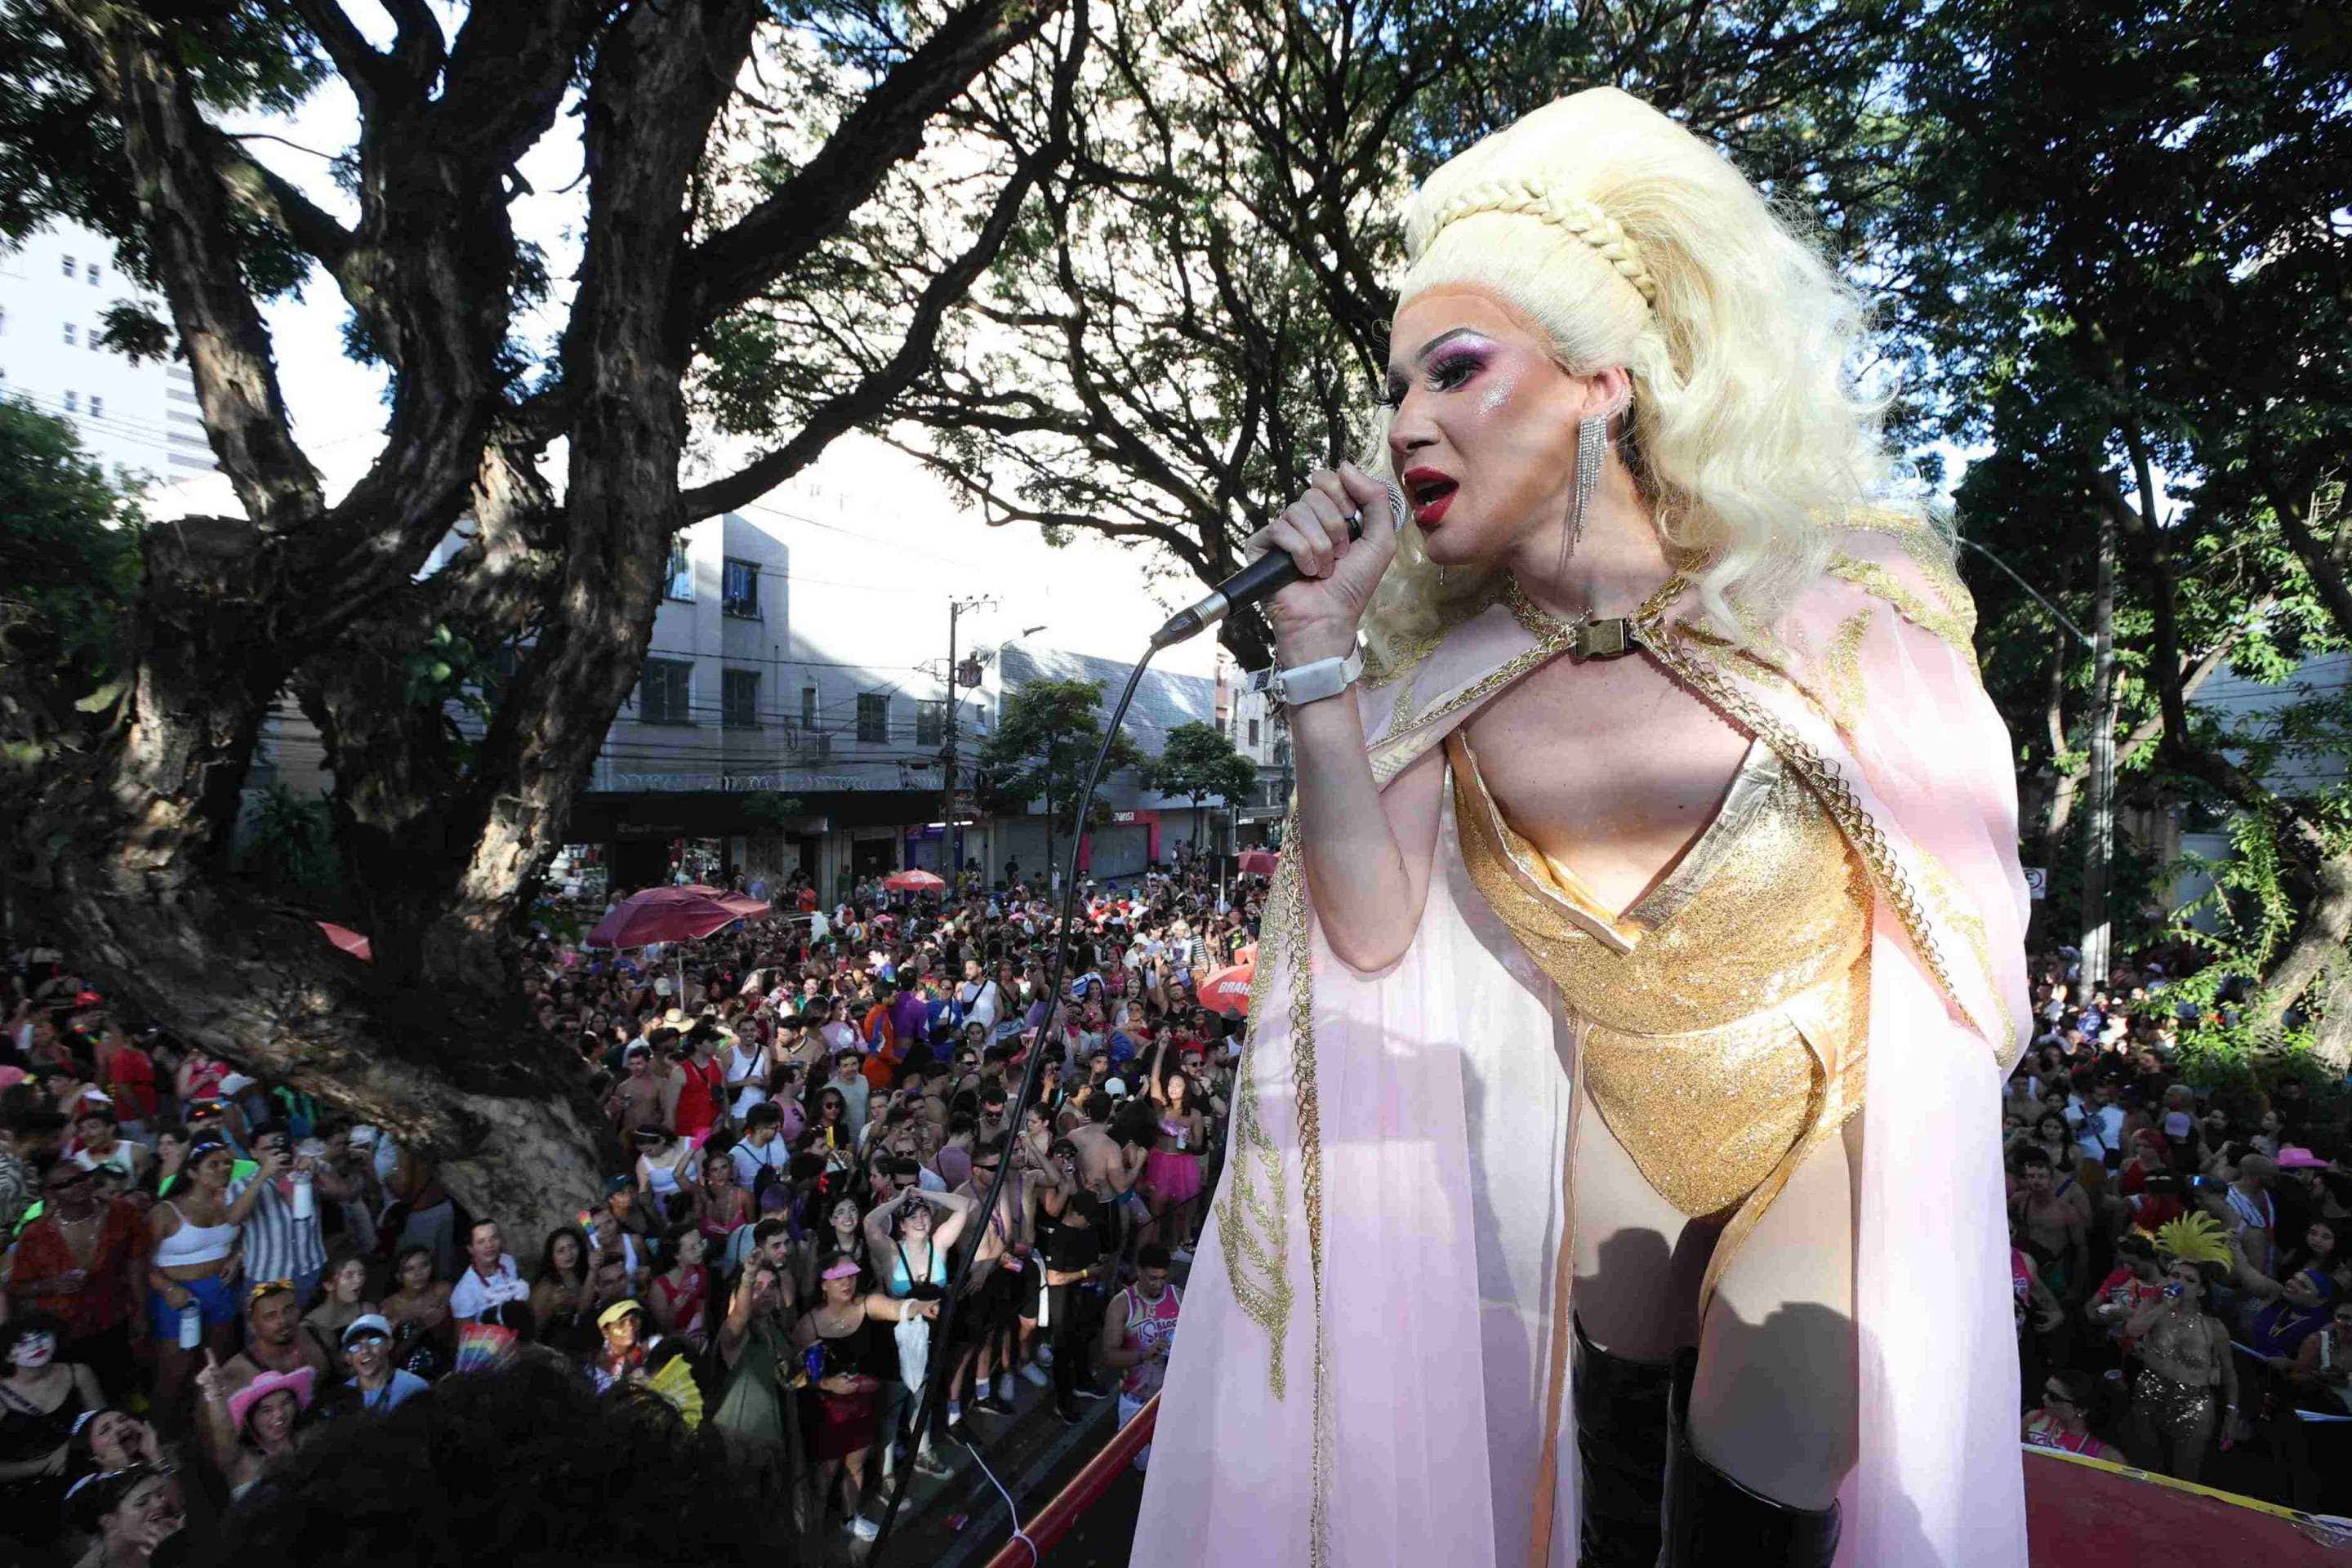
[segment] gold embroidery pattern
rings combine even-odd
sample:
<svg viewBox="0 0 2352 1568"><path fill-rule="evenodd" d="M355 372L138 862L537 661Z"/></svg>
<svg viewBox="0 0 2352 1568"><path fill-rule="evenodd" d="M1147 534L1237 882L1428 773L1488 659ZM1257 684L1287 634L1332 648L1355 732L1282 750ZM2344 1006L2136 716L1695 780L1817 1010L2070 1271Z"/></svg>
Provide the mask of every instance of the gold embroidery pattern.
<svg viewBox="0 0 2352 1568"><path fill-rule="evenodd" d="M1924 889L1928 899L1936 905L1938 917L1969 946L1999 1013L2003 1035L1996 1054L2004 1076L2012 1068L2022 1049L2014 1016L1994 964L1984 921L1963 897L1947 868L1929 850L1916 847Z"/></svg>
<svg viewBox="0 0 2352 1568"><path fill-rule="evenodd" d="M1388 727L1391 730L1401 726L1410 726L1413 721L1418 700L1418 668L1406 675L1404 688L1398 697L1391 710Z"/></svg>
<svg viewBox="0 0 2352 1568"><path fill-rule="evenodd" d="M1698 658L1663 623L1663 608L1685 585L1677 577L1636 616L1643 646L1683 679L1774 749L1812 787L1870 870L1880 893L1897 914L1931 977L1965 1016L1973 1017L1937 937L1932 911L1899 860L1883 829L1872 819L1836 765L1780 719L1754 700L1711 662ZM2010 1037L2000 1037L1997 1056L2011 1050ZM1973 1019L1979 1030L1993 1038L1989 1020Z"/></svg>
<svg viewBox="0 0 2352 1568"><path fill-rule="evenodd" d="M1514 657L1478 679L1444 698L1412 717L1409 723L1393 725L1379 743L1371 763L1376 784L1383 788L1420 753L1418 749L1401 750L1398 743L1407 736L1421 732L1438 720L1486 700L1532 669L1567 651L1571 638L1564 635Z"/></svg>
<svg viewBox="0 0 2352 1568"><path fill-rule="evenodd" d="M1826 707L1833 721L1851 734L1865 708L1865 693L1860 654L1875 614L1866 605L1840 625L1820 666Z"/></svg>
<svg viewBox="0 0 2352 1568"><path fill-rule="evenodd" d="M1779 666L1753 647L1736 646L1699 620L1686 617L1676 624L1675 630L1700 654L1726 668L1737 678L1785 692L1796 689Z"/></svg>
<svg viewBox="0 0 2352 1568"><path fill-rule="evenodd" d="M1278 905L1283 930L1282 960L1289 973L1290 1058L1308 1245L1314 1339L1310 1416L1312 1434L1312 1489L1309 1515L1310 1566L1319 1568L1328 1562L1330 1444L1325 1327L1322 1293L1323 1240L1319 1114L1313 1002L1312 942L1295 800L1282 839L1284 854L1268 905ZM1280 868L1290 868L1286 880Z"/></svg>
<svg viewBox="0 0 2352 1568"><path fill-rule="evenodd" d="M1384 657L1370 658L1362 681L1369 688L1377 689L1415 670L1442 643L1455 623L1450 622L1433 632L1402 641L1388 650Z"/></svg>
<svg viewBox="0 0 2352 1568"><path fill-rule="evenodd" d="M1372 747L1371 764L1376 784L1383 788L1420 753L1418 749L1401 752L1398 743L1444 717L1486 700L1528 671L1568 650L1573 643L1574 626L1554 620L1529 601L1515 582L1506 578L1501 595L1516 618L1536 639L1536 647L1508 659L1484 676L1413 713L1402 707Z"/></svg>
<svg viewBox="0 0 2352 1568"><path fill-rule="evenodd" d="M1893 538L1921 574L1932 592L1950 612L1967 617L1973 631L1975 617L1973 600L1956 567L1954 548L1941 532L1921 517L1895 509L1870 507L1851 513L1842 525L1850 531L1871 533Z"/></svg>
<svg viewBox="0 0 2352 1568"><path fill-rule="evenodd" d="M1291 890L1302 879L1297 856L1286 854L1277 864L1261 935L1260 958L1253 977L1250 1009L1253 1025L1244 1056L1235 1075L1235 1097L1231 1138L1234 1168L1220 1217L1220 1237L1234 1293L1244 1314L1270 1334L1269 1390L1277 1400L1286 1395L1285 1343L1294 1298L1286 1269L1287 1229L1281 1153L1263 1124L1255 1078L1261 1047L1255 1025L1265 1017L1276 970L1286 960L1300 973L1306 965L1294 956L1294 931L1303 932L1303 918L1293 917ZM1295 800L1283 834L1285 845L1295 844L1297 812Z"/></svg>
<svg viewBox="0 0 2352 1568"><path fill-rule="evenodd" d="M1829 574L1861 587L1864 592L1888 604L1906 618L1948 644L1966 658L1972 672L1980 673L1972 642L1975 618L1972 606L1964 612L1927 604L1880 563L1846 557L1832 563Z"/></svg>

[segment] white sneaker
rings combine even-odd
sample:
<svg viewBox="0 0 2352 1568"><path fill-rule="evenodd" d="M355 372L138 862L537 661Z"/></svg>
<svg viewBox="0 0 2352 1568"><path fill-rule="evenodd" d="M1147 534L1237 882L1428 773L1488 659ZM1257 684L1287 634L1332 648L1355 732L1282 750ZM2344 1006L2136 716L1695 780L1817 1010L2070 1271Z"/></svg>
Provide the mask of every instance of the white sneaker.
<svg viewBox="0 0 2352 1568"><path fill-rule="evenodd" d="M1043 1388L1050 1386L1051 1379L1049 1373L1034 1362L1024 1364L1020 1371L1020 1375L1034 1385Z"/></svg>
<svg viewBox="0 0 2352 1568"><path fill-rule="evenodd" d="M860 1542L872 1542L879 1537L879 1526L861 1514L853 1516L848 1525L849 1532Z"/></svg>
<svg viewBox="0 0 2352 1568"><path fill-rule="evenodd" d="M995 1395L999 1402L1009 1404L1013 1402L1015 1393L1013 1377L1010 1373L999 1373L994 1380Z"/></svg>

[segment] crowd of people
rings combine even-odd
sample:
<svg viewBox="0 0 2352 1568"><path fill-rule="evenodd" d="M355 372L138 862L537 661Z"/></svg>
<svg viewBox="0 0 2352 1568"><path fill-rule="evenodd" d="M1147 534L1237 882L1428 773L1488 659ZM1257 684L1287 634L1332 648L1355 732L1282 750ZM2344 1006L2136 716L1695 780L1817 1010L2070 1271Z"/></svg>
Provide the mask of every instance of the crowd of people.
<svg viewBox="0 0 2352 1568"><path fill-rule="evenodd" d="M897 1467L944 1477L971 1441L1025 1411L1082 1421L1089 1402L1116 1396L1123 1422L1156 1390L1181 1310L1177 1284L1214 1180L1241 1025L1198 1004L1206 979L1251 953L1264 888L1183 868L1085 894L1044 1048L1041 1097L1013 1126L1010 1105L1040 1037L1059 925L1043 889L968 872L946 896L908 900L860 884L825 910L803 879L775 888L773 914L678 948L615 953L540 937L521 981L536 1026L572 1057L626 1153L596 1192L558 1195L579 1221L527 1239L464 1205L421 1152L143 1026L37 942L13 955L0 1082L0 1224L9 1239L0 1361L0 1541L17 1561L121 1568L173 1560L231 1519L282 1520L314 1450L437 1407L484 1442L514 1400L456 1394L488 1379L522 1377L532 1399L589 1411L649 1398L758 1471L795 1525L869 1539ZM2337 1087L2294 1073L2210 1088L2183 1079L2177 963L2126 962L2082 1005L2078 960L2063 949L2035 963L2037 1033L2003 1104L2025 1443L2118 1460L2327 1513L2352 1510L2352 1155Z"/></svg>
<svg viewBox="0 0 2352 1568"><path fill-rule="evenodd" d="M804 878L773 887L772 913L695 943L616 953L544 935L530 944L521 982L535 1026L572 1058L625 1152L597 1191L546 1194L578 1223L520 1237L498 1214L469 1211L423 1152L143 1025L38 941L14 955L0 1079L0 1233L10 1238L0 1349L0 1557L106 1568L174 1562L237 1521L280 1540L330 1451L400 1423L460 1423L443 1447L484 1446L516 1399L657 1407L719 1447L717 1462L758 1469L795 1526L869 1540L898 1466L938 1479L1000 1423L1034 1411L1076 1424L1099 1399L1130 1416L1159 1385L1181 1303L1170 1272L1188 1261L1214 1179L1241 1024L1198 1005L1202 982L1251 952L1264 885L1187 864L1087 893L1067 933L1042 888L968 869L944 895L910 899L858 884L825 910ZM1043 1049L1041 1096L1013 1124L1020 1075ZM1064 955L1061 1006L1043 1031L1055 948ZM486 1398L484 1380L520 1378L524 1395Z"/></svg>
<svg viewBox="0 0 2352 1568"><path fill-rule="evenodd" d="M2352 1175L2342 1089L2283 1062L2273 1074L2217 1085L2191 1084L2181 1073L2179 1037L2200 1016L2176 990L2194 954L2174 952L2117 964L2087 1003L2079 1004L2080 956L2063 949L2035 962L2036 1037L2008 1083L2004 1135L2026 1442L2137 1466L2318 1513L2352 1514Z"/></svg>

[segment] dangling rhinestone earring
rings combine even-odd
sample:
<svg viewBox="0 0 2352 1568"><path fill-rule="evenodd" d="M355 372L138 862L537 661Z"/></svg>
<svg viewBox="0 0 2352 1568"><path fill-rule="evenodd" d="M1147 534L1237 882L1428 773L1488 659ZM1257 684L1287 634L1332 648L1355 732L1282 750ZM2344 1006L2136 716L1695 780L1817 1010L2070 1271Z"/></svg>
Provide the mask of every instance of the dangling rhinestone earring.
<svg viewBox="0 0 2352 1568"><path fill-rule="evenodd" d="M1581 541L1590 500L1596 488L1606 448L1608 419L1603 416L1587 418L1580 423L1575 497L1563 563Z"/></svg>

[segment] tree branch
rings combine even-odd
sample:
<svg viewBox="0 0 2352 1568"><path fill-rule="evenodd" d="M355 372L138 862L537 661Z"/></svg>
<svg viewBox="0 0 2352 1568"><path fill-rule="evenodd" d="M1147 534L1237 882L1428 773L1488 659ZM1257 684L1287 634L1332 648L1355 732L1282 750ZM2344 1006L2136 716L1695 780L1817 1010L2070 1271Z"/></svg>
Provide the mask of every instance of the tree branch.
<svg viewBox="0 0 2352 1568"><path fill-rule="evenodd" d="M365 114L379 99L398 93L403 84L394 62L371 46L336 0L293 0L294 11L351 86Z"/></svg>
<svg viewBox="0 0 2352 1568"><path fill-rule="evenodd" d="M919 295L905 334L891 359L812 411L792 439L725 478L687 491L682 500L689 521L745 505L805 467L836 437L885 413L930 363L944 316L994 259L1037 183L1067 155L1070 104L1089 35L1087 0L1078 0L1071 11L1071 37L1056 67L1052 110L1045 139L1017 162L972 244L936 274Z"/></svg>
<svg viewBox="0 0 2352 1568"><path fill-rule="evenodd" d="M919 151L926 124L1006 53L1040 31L1057 7L1052 0L1025 5L1010 0L966 0L846 116L813 157L738 221L696 247L688 267L681 305L681 321L689 339L815 251L871 197L887 171Z"/></svg>
<svg viewBox="0 0 2352 1568"><path fill-rule="evenodd" d="M229 199L287 235L302 250L318 260L332 275L343 265L352 243L352 235L331 215L310 200L299 189L250 156L241 145L246 137L230 137L214 131L212 153Z"/></svg>
<svg viewBox="0 0 2352 1568"><path fill-rule="evenodd" d="M123 131L122 153L133 183L155 268L171 303L215 448L248 516L265 533L288 532L320 517L323 507L317 475L293 441L267 329L243 278L243 251L229 218L227 191L210 153L221 141L202 118L183 67L146 19L99 0L52 0L52 8Z"/></svg>

